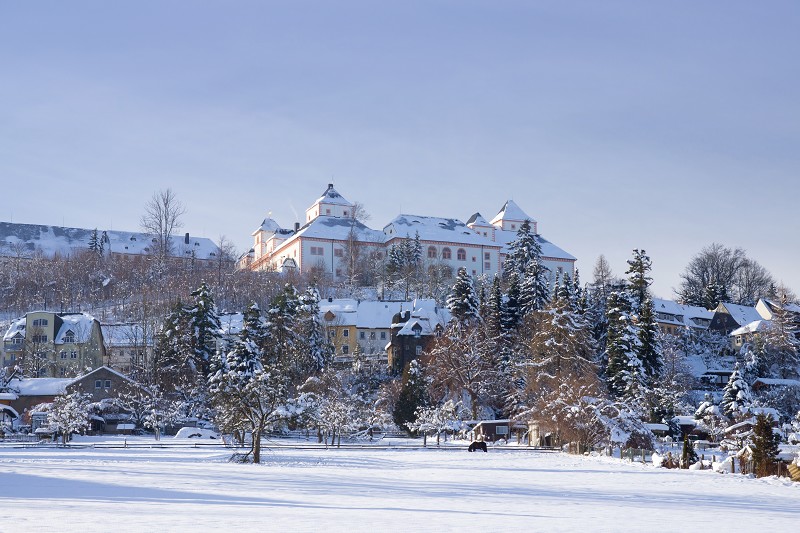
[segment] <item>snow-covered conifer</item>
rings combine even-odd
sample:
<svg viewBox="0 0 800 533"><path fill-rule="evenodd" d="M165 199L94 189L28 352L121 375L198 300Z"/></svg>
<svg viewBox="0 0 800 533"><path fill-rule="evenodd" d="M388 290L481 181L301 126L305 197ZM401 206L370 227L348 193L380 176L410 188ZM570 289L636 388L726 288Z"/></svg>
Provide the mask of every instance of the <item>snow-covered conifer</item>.
<svg viewBox="0 0 800 533"><path fill-rule="evenodd" d="M447 299L447 306L455 319L460 323L468 323L478 319L479 305L472 278L467 272L466 268L462 267L458 271L455 283L450 294Z"/></svg>

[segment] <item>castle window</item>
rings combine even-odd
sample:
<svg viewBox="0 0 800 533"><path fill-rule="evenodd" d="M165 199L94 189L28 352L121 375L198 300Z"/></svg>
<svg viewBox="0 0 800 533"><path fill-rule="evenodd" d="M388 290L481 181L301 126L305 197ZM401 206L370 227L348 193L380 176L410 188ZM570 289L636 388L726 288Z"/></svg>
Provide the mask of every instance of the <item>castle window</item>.
<svg viewBox="0 0 800 533"><path fill-rule="evenodd" d="M446 247L442 249L442 258L448 260L452 259L452 254L450 248Z"/></svg>
<svg viewBox="0 0 800 533"><path fill-rule="evenodd" d="M427 257L430 259L435 259L437 255L437 251L435 246L429 246L427 252Z"/></svg>
<svg viewBox="0 0 800 533"><path fill-rule="evenodd" d="M465 261L466 259L466 254L465 250L460 248L460 249L457 250L457 259L460 261Z"/></svg>

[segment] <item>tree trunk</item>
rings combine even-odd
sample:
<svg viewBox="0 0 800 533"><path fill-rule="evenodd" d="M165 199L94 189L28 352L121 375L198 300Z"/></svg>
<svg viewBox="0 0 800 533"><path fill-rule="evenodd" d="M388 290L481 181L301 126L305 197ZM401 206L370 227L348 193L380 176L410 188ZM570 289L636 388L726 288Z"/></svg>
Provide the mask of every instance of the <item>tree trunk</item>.
<svg viewBox="0 0 800 533"><path fill-rule="evenodd" d="M251 450L253 455L253 464L260 464L261 439L261 429L254 429L253 434L253 441Z"/></svg>

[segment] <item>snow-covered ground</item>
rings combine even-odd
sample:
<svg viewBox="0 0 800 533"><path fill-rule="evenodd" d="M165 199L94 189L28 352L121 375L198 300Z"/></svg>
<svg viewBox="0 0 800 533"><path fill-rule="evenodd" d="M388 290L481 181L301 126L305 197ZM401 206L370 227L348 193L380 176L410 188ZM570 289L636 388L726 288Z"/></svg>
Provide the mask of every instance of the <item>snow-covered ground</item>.
<svg viewBox="0 0 800 533"><path fill-rule="evenodd" d="M525 531L751 531L767 527L774 531L796 531L800 514L800 484L774 478L758 479L706 471L670 471L608 458L495 448L486 453L467 453L464 447L437 449L309 449L267 448L262 465L228 463L232 451L204 442L196 448L110 449L0 448L0 531L290 531L499 531L510 526ZM128 443L154 444L153 440L128 437Z"/></svg>

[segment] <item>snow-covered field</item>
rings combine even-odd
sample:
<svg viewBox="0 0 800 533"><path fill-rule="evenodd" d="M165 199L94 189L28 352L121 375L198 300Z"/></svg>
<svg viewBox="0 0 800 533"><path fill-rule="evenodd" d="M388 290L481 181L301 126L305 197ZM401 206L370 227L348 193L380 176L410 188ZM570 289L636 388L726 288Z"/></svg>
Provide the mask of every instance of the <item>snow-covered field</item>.
<svg viewBox="0 0 800 533"><path fill-rule="evenodd" d="M668 471L608 458L568 456L563 454L491 448L489 453L467 453L461 445L457 448L339 450L270 448L265 451L263 465L228 463L231 451L221 447L150 449L108 449L0 448L0 531L322 531L499 531L510 526L525 531L751 531L755 530L796 531L800 524L800 484L774 478L760 480L705 471Z"/></svg>

